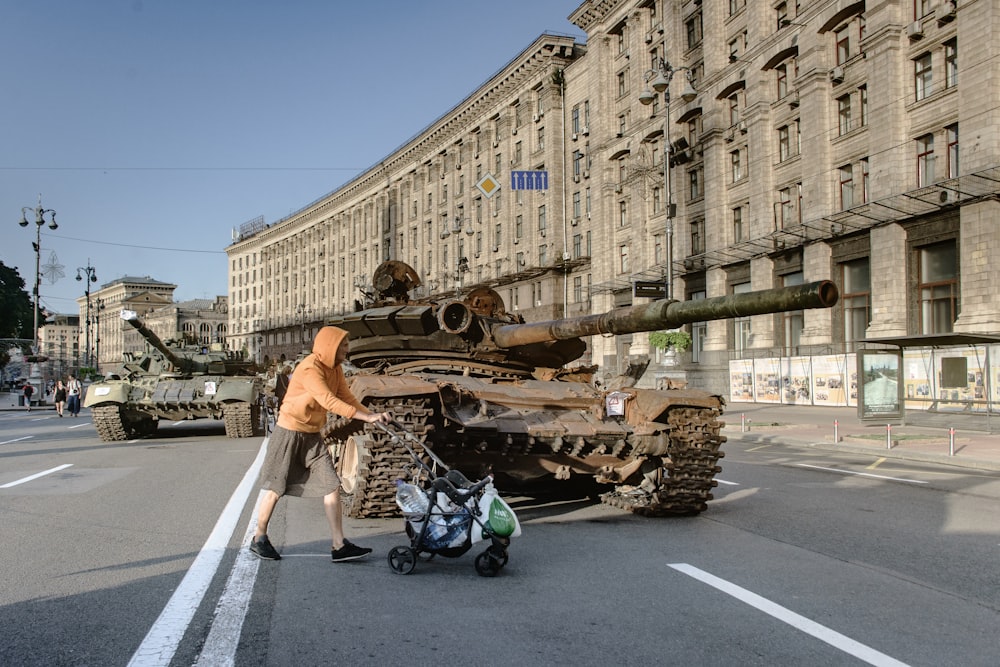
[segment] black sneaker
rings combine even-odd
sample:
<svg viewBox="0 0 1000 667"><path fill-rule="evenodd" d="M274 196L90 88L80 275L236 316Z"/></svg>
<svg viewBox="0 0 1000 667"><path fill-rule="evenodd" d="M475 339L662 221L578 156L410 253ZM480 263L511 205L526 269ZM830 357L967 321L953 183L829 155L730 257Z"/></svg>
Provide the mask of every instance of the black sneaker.
<svg viewBox="0 0 1000 667"><path fill-rule="evenodd" d="M332 562L344 562L359 559L371 553L373 549L360 547L350 542L345 539L343 547L339 549L331 549Z"/></svg>
<svg viewBox="0 0 1000 667"><path fill-rule="evenodd" d="M252 539L249 550L259 558L269 560L280 560L281 556L271 544L266 534L258 540Z"/></svg>

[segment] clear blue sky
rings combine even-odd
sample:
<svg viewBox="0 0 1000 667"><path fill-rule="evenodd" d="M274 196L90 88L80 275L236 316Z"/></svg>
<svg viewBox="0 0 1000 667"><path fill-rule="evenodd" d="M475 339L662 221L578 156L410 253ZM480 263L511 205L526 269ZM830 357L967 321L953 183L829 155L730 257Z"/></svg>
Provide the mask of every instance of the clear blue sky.
<svg viewBox="0 0 1000 667"><path fill-rule="evenodd" d="M59 313L75 313L84 285L74 279L77 267L94 266L99 285L124 276L147 276L177 285L176 301L227 294L225 249L233 228L260 215L270 224L332 191L392 151L467 96L544 32L585 36L565 18L581 4L576 0L506 0L497 3L460 0L353 0L0 0L0 176L0 261L19 270L29 293L33 285L35 225L29 211L29 228L18 227L22 207L35 208L41 193L43 207L57 210L58 230L41 229L43 274L53 251L66 276L51 284L42 276L42 304Z"/></svg>

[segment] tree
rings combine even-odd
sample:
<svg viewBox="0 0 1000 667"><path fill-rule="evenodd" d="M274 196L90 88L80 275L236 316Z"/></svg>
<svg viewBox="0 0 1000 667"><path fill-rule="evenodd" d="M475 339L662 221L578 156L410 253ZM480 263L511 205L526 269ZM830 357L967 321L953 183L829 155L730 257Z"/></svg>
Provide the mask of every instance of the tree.
<svg viewBox="0 0 1000 667"><path fill-rule="evenodd" d="M16 268L7 267L0 260L0 338L10 338L33 339L34 335L33 328L34 324L33 307L30 295L25 289L25 281L19 274Z"/></svg>

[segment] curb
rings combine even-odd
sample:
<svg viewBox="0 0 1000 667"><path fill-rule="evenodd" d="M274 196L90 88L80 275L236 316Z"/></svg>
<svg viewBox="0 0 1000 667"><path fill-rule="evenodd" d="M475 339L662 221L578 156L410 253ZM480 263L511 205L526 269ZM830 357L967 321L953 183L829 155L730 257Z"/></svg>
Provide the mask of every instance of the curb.
<svg viewBox="0 0 1000 667"><path fill-rule="evenodd" d="M881 449L874 447L854 444L827 442L795 442L761 435L740 433L726 436L728 441L754 442L809 449L819 449L829 451L846 452L902 460L907 460L981 470L1000 471L1000 461L962 457L906 450L898 447Z"/></svg>

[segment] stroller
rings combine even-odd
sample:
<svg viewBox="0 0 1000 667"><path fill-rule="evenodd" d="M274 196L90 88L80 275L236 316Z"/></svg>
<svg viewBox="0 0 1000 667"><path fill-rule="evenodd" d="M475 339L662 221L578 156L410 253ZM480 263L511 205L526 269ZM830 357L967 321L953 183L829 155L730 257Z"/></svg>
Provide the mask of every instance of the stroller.
<svg viewBox="0 0 1000 667"><path fill-rule="evenodd" d="M492 484L492 474L474 484L457 470L450 469L429 447L410 432L396 426L398 431L380 423L375 424L391 437L394 444L402 444L416 463L415 484L398 479L396 499L403 512L406 533L410 540L409 546L396 546L388 553L388 563L395 574L411 574L419 559L429 560L438 555L453 558L463 555L478 541L490 541L487 549L478 555L474 562L476 572L483 577L495 577L509 560L507 550L511 538L520 534L520 527L512 510L497 494ZM430 467L417 453L410 443L419 445L435 465Z"/></svg>

